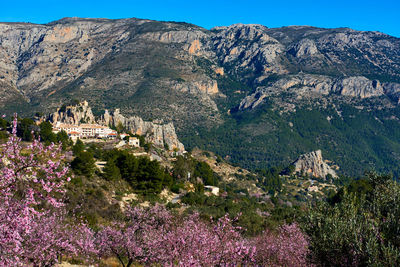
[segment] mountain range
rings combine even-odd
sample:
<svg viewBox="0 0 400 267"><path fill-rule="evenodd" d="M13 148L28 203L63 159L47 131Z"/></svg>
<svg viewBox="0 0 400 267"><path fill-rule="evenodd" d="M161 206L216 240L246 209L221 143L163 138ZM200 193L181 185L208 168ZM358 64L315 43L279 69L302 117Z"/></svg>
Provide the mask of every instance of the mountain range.
<svg viewBox="0 0 400 267"><path fill-rule="evenodd" d="M346 28L328 29L305 26L270 28L260 25L237 24L208 30L192 24L177 22L164 22L131 18L117 20L74 18L65 18L48 24L0 23L0 111L9 115L14 112L30 117L36 112L49 113L74 101L87 100L96 116L102 114L105 109L119 109L124 116L139 116L148 121L159 120L174 123L179 138L188 149L198 147L215 152L225 158L244 167L254 169L289 164L301 154L321 149L325 156L341 167L338 173L346 175L359 175L369 169L400 174L400 39L378 32L362 32Z"/></svg>

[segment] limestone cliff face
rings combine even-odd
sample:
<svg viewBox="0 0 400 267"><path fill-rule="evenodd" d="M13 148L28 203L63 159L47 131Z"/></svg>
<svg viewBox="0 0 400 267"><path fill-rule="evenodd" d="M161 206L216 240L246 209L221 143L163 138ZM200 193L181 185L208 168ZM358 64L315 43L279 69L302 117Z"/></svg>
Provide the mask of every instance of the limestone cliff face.
<svg viewBox="0 0 400 267"><path fill-rule="evenodd" d="M0 76L2 81L15 87L24 95L30 97L45 89L47 94L52 94L57 90L51 88L63 83L71 82L88 70L90 66L98 62L110 51L113 44L123 42L127 37L126 29L121 22L116 24L106 20L65 19L53 24L41 25L0 23Z"/></svg>
<svg viewBox="0 0 400 267"><path fill-rule="evenodd" d="M139 117L135 116L132 116L128 118L124 116L120 113L119 109L114 110L116 111L111 112L105 111L104 115L100 118L99 123L105 125L118 126L116 125L122 124L125 128L133 133L145 136L146 141L152 143L157 146L161 147L165 147L167 146L169 150L173 150L184 151L184 147L182 143L178 140L173 123L169 123L165 124L153 122L145 121Z"/></svg>
<svg viewBox="0 0 400 267"><path fill-rule="evenodd" d="M321 150L317 150L306 154L301 155L293 164L295 168L295 172L302 174L308 175L321 178L326 178L327 175L331 175L333 178L337 178L337 174L328 164L323 161L322 156Z"/></svg>
<svg viewBox="0 0 400 267"><path fill-rule="evenodd" d="M384 90L380 82L375 80L373 81L361 76L351 77L340 80L335 83L332 87L332 92L338 92L342 95L349 96L364 98L383 95L384 94Z"/></svg>
<svg viewBox="0 0 400 267"><path fill-rule="evenodd" d="M195 29L188 29L186 30L173 30L165 32L153 32L144 34L139 38L145 38L143 39L158 41L166 43L187 43L189 44L188 48L192 47L192 52L197 49L200 45L199 39L207 38L207 34L203 31Z"/></svg>
<svg viewBox="0 0 400 267"><path fill-rule="evenodd" d="M321 54L318 49L314 41L313 41L309 39L302 39L302 40L295 44L290 48L289 48L288 52L293 54L296 57L301 58L299 57L317 56L321 56Z"/></svg>
<svg viewBox="0 0 400 267"><path fill-rule="evenodd" d="M193 94L197 94L199 93L205 95L213 96L219 93L220 93L219 90L217 81L209 78L210 77L204 76L202 77L195 77L198 79L193 79L189 81L171 83L171 86L175 89L182 92L187 92Z"/></svg>
<svg viewBox="0 0 400 267"><path fill-rule="evenodd" d="M52 113L48 116L47 120L53 123L58 122L77 125L81 123L95 123L96 121L91 109L87 101L83 101L77 105L66 106L58 108L56 112Z"/></svg>
<svg viewBox="0 0 400 267"><path fill-rule="evenodd" d="M234 70L238 71L242 68L250 69L254 71L259 71L262 73L286 73L285 67L280 64L278 59L280 54L284 51L284 46L271 36L267 34L267 27L255 24L236 24L226 27L217 27L213 28L212 45L216 51L216 55L223 64L234 65Z"/></svg>
<svg viewBox="0 0 400 267"><path fill-rule="evenodd" d="M205 31L201 30L198 28L189 28L180 30L172 29L166 32L165 31L159 32L153 32L142 34L139 38L144 40L149 41L149 40L168 44L181 44L184 51L187 51L190 56L201 56L212 57L213 55L209 48L209 34ZM171 27L173 25L167 25L167 27Z"/></svg>
<svg viewBox="0 0 400 267"><path fill-rule="evenodd" d="M359 98L368 98L386 95L399 101L400 84L394 83L386 83L382 84L377 80L370 80L364 77L360 76L336 79L334 78L322 75L316 75L302 74L300 75L288 76L280 79L269 86L259 87L255 93L251 94L243 99L238 106L239 110L252 109L263 103L264 99L272 95L276 95L285 92L289 92L299 96L306 96L311 93L315 93L323 95L327 95L332 94L336 95L349 96Z"/></svg>

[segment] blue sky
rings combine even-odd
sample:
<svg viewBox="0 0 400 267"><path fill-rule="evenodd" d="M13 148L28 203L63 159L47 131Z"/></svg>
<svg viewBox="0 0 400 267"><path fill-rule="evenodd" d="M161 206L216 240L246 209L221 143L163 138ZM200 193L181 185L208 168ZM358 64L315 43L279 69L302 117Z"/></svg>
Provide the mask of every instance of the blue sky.
<svg viewBox="0 0 400 267"><path fill-rule="evenodd" d="M255 23L262 24L268 27L276 27L292 25L307 25L330 28L339 27L348 27L358 30L380 31L400 38L400 0L366 0L362 1L324 0L317 1L305 0L290 0L284 1L254 0L240 1L236 0L224 1L196 0L176 1L166 0L160 1L140 0L113 0L109 1L99 0L95 1L73 0L66 1L62 0L21 0L17 1L7 0L0 0L1 7L0 12L0 21L5 22L16 21L38 23L45 23L65 17L84 17L125 18L134 17L158 20L181 21L189 22L207 28L238 23Z"/></svg>

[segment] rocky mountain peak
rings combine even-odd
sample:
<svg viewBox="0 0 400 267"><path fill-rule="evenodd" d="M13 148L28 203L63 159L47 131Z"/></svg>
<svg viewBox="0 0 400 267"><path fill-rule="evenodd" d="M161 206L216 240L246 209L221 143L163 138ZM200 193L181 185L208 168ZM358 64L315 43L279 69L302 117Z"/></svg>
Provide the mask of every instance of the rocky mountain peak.
<svg viewBox="0 0 400 267"><path fill-rule="evenodd" d="M338 177L335 171L324 161L323 162L322 154L321 150L317 150L301 155L293 164L295 168L295 172L302 174L308 175L321 178L326 178L329 174L334 178Z"/></svg>
<svg viewBox="0 0 400 267"><path fill-rule="evenodd" d="M235 41L242 40L259 40L265 42L278 42L271 37L265 32L268 28L262 25L258 24L244 24L238 23L240 24L235 24L228 26L220 27L216 27L210 30L219 33L216 35L222 36L226 39Z"/></svg>

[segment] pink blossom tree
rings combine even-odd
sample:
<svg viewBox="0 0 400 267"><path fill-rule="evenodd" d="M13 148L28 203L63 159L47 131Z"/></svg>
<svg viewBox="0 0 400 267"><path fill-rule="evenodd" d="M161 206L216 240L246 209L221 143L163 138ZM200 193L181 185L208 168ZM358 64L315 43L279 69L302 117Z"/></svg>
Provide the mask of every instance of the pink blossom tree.
<svg viewBox="0 0 400 267"><path fill-rule="evenodd" d="M64 185L69 180L68 173L68 167L64 165L60 151L62 147L52 144L46 147L36 139L27 147L23 147L20 139L16 136L17 120L16 115L13 124L12 133L8 141L0 147L0 266L20 266L30 264L41 266L57 262L57 257L66 252L73 255L78 253L80 249L94 247L83 243L79 236L90 242L90 231L85 225L81 225L72 227L65 224L64 215L62 217Z"/></svg>
<svg viewBox="0 0 400 267"><path fill-rule="evenodd" d="M240 228L234 226L227 215L212 224L202 221L197 213L181 219L180 223L162 206L158 205L150 208L135 207L127 210L127 221L122 223L115 223L111 226L104 227L97 235L96 243L98 247L99 257L116 256L122 265L127 267L135 263L139 263L149 265L178 266L231 266L252 263L255 249L250 243L241 237Z"/></svg>
<svg viewBox="0 0 400 267"><path fill-rule="evenodd" d="M94 246L94 233L85 224L77 222L70 224L65 223L65 215L58 212L54 212L36 218L31 226L31 231L24 236L23 249L20 256L23 260L23 262L27 262L31 263L35 266L51 266L55 264L62 255L68 255L68 257L78 256L82 256L86 259L90 259L90 256L95 256L97 252Z"/></svg>
<svg viewBox="0 0 400 267"><path fill-rule="evenodd" d="M184 266L201 266L202 264L211 266L214 261L210 258L212 250L216 240L215 236L212 235L211 230L207 225L200 220L198 214L193 215L185 218L182 224L175 227L157 239L153 240L151 248L151 257L149 257L150 262L158 263L164 266L171 266L175 265Z"/></svg>
<svg viewBox="0 0 400 267"><path fill-rule="evenodd" d="M266 231L262 234L254 239L254 244L257 249L255 257L257 265L264 266L310 266L310 264L307 260L307 256L309 255L309 244L307 238L296 224L292 224L290 225L284 225L280 227L276 234L270 231Z"/></svg>
<svg viewBox="0 0 400 267"><path fill-rule="evenodd" d="M196 213L185 218L182 224L178 225L173 229L158 239L153 246L153 254L151 258L152 262L160 264L164 266L236 266L252 264L255 247L241 237L240 228L234 226L228 216L221 217L215 224L208 224L201 220L198 214Z"/></svg>
<svg viewBox="0 0 400 267"><path fill-rule="evenodd" d="M110 226L106 226L97 233L96 240L98 251L100 257L116 256L122 265L128 267L135 263L145 263L150 261L152 246L154 244L153 240L158 238L167 232L171 225L173 219L170 213L160 205L156 205L149 208L135 207L133 208L129 207L126 212L126 222L115 222Z"/></svg>

